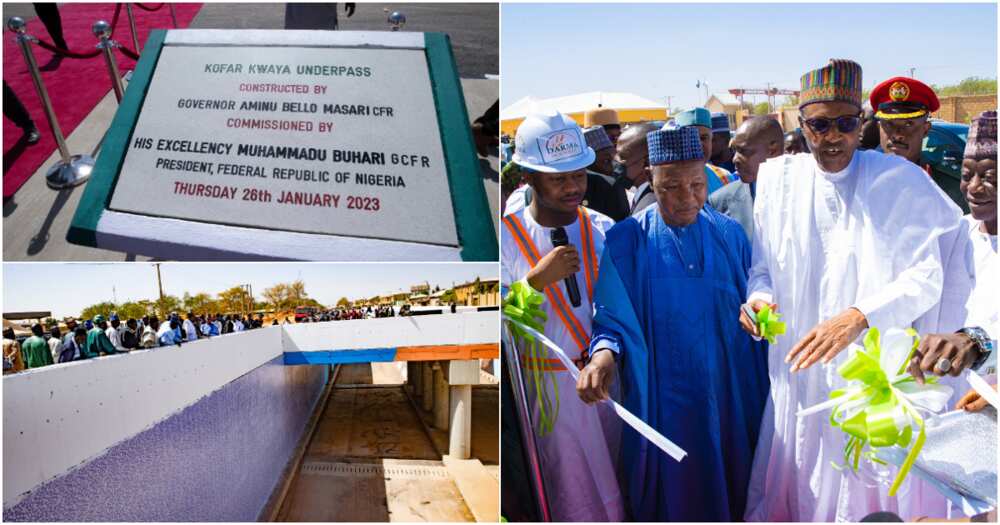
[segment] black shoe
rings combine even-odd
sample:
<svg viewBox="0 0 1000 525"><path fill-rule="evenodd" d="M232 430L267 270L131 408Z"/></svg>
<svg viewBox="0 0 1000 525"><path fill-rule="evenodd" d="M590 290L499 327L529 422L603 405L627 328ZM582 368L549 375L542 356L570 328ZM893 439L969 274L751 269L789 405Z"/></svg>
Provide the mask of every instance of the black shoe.
<svg viewBox="0 0 1000 525"><path fill-rule="evenodd" d="M24 132L24 138L28 144L33 144L37 143L40 139L40 133L36 127L32 127Z"/></svg>

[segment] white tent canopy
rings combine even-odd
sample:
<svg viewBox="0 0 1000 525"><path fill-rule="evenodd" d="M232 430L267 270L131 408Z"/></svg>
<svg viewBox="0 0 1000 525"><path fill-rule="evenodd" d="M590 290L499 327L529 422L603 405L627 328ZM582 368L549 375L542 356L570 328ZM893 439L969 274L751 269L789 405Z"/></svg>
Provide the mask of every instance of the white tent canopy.
<svg viewBox="0 0 1000 525"><path fill-rule="evenodd" d="M631 93L619 92L604 92L597 91L568 96L543 99L528 96L521 99L501 110L500 120L510 120L524 118L531 112L550 108L555 109L565 114L583 112L601 106L618 110L639 109L665 109L665 105L639 96Z"/></svg>

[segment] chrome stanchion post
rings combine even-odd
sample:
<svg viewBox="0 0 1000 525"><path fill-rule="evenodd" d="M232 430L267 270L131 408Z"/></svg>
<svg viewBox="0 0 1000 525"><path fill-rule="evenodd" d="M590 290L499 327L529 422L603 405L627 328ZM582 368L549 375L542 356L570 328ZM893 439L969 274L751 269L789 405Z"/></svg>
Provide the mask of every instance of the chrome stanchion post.
<svg viewBox="0 0 1000 525"><path fill-rule="evenodd" d="M391 27L391 31L398 31L405 25L406 21L406 17L401 13L397 11L393 11L387 18L387 22Z"/></svg>
<svg viewBox="0 0 1000 525"><path fill-rule="evenodd" d="M175 9L173 3L168 3L168 5L170 12L173 24L176 30L177 27L178 29L178 25L176 17Z"/></svg>
<svg viewBox="0 0 1000 525"><path fill-rule="evenodd" d="M111 78L112 87L115 93L116 99L120 103L123 97L124 89L120 73L115 59L111 50L118 45L116 41L110 39L111 33L110 24L102 19L93 24L92 29L94 36L100 40L96 47L101 50L106 62Z"/></svg>
<svg viewBox="0 0 1000 525"><path fill-rule="evenodd" d="M131 4L127 2L125 5L129 22L134 48L136 55L141 54L141 51L137 34L136 26Z"/></svg>
<svg viewBox="0 0 1000 525"><path fill-rule="evenodd" d="M49 187L55 189L61 189L81 184L89 178L94 165L94 159L88 155L70 155L46 89L39 72L37 63L31 48L31 43L38 40L26 33L24 20L19 17L11 17L7 22L8 29L17 35L16 39L27 63L37 93L42 102L46 117L58 146L61 161L52 166L46 173L46 182Z"/></svg>
<svg viewBox="0 0 1000 525"><path fill-rule="evenodd" d="M534 491L540 521L547 522L552 520L538 449L537 439L529 406L528 396L521 368L520 352L506 322L502 321L501 331L503 340L503 349L508 367L511 391L515 402L515 411L517 415L528 471L528 475Z"/></svg>

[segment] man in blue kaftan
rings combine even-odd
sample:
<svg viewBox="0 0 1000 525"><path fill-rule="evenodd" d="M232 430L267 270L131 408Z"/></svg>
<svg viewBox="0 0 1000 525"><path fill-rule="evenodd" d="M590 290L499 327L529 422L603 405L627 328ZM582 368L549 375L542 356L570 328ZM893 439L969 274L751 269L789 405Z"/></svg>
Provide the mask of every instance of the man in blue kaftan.
<svg viewBox="0 0 1000 525"><path fill-rule="evenodd" d="M765 343L756 342L740 328L736 315L745 295L751 248L741 225L704 204L708 196L703 152L696 129L685 128L650 132L648 144L657 204L609 229L595 293L595 313L589 363L582 373L576 389L586 403L605 398L617 364L624 406L689 453L679 463L628 427L622 437L621 476L631 518L637 521L730 521L742 519L754 450L769 387Z"/></svg>

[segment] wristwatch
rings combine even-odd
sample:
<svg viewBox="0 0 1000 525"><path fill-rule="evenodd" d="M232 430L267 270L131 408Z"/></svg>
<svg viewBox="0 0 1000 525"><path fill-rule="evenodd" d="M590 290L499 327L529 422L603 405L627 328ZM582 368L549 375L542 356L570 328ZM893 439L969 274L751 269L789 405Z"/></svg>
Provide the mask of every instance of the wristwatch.
<svg viewBox="0 0 1000 525"><path fill-rule="evenodd" d="M989 357L994 350L994 345L988 334L981 327L966 327L959 330L957 333L962 333L968 336L975 344L979 352L979 356L972 364L970 368L977 371Z"/></svg>

